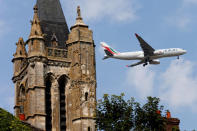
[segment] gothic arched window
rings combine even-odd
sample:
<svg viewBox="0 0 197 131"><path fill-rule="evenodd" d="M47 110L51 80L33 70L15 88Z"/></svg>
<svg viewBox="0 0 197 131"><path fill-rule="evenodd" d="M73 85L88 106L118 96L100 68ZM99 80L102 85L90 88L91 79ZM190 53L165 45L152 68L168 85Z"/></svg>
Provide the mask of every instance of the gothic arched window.
<svg viewBox="0 0 197 131"><path fill-rule="evenodd" d="M66 131L66 103L65 98L66 100L65 93L65 89L67 81L66 80L66 76L64 75L60 77L58 81L59 87L59 93L60 97L59 98L60 112L60 130L62 131Z"/></svg>
<svg viewBox="0 0 197 131"><path fill-rule="evenodd" d="M52 129L52 122L51 124L52 119L51 115L52 111L51 106L51 87L52 83L51 80L51 76L47 76L46 80L45 81L46 88L45 91L45 106L46 118L46 122L45 126L46 124L46 129L47 131L51 131Z"/></svg>
<svg viewBox="0 0 197 131"><path fill-rule="evenodd" d="M86 92L85 95L85 101L89 100L88 99L88 92Z"/></svg>
<svg viewBox="0 0 197 131"><path fill-rule="evenodd" d="M23 114L24 114L24 109L26 97L25 96L25 89L24 85L21 85L20 88L19 96L20 108L20 113Z"/></svg>

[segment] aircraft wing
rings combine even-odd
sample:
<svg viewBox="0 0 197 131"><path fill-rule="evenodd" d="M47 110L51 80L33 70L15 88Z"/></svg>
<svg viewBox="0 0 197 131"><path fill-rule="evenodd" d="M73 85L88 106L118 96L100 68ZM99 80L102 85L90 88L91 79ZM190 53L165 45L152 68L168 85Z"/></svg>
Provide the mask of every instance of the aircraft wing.
<svg viewBox="0 0 197 131"><path fill-rule="evenodd" d="M153 48L146 42L137 34L135 34L137 38L140 43L140 45L144 53L144 56L150 56L154 54L155 49Z"/></svg>
<svg viewBox="0 0 197 131"><path fill-rule="evenodd" d="M142 60L138 62L130 65L127 65L127 67L133 67L144 63L144 60Z"/></svg>

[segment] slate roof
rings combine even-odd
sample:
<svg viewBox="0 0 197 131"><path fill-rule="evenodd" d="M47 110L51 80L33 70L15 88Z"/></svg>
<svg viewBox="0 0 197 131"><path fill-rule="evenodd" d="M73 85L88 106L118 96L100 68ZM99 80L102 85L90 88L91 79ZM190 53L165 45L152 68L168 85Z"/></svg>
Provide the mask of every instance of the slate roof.
<svg viewBox="0 0 197 131"><path fill-rule="evenodd" d="M55 34L57 38L58 42L60 48L65 48L65 42L68 38L68 34L69 32L68 28L62 8L59 0L37 0L38 14L41 24L42 31L45 35L46 33L46 46L50 47L51 45L51 41L53 34Z"/></svg>

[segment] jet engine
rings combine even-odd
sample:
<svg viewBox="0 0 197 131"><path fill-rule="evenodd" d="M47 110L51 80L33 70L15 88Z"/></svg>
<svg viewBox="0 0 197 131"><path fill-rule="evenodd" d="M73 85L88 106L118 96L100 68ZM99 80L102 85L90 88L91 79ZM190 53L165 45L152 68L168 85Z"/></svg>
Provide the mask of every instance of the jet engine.
<svg viewBox="0 0 197 131"><path fill-rule="evenodd" d="M160 64L160 60L156 59L157 60L152 60L148 63L151 64Z"/></svg>

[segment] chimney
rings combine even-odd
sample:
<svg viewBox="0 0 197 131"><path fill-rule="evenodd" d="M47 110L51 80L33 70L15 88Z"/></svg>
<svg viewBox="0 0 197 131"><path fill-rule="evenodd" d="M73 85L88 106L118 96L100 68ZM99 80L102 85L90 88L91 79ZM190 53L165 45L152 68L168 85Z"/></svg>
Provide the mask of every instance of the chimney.
<svg viewBox="0 0 197 131"><path fill-rule="evenodd" d="M167 111L166 114L166 118L171 118L171 114L170 111Z"/></svg>

